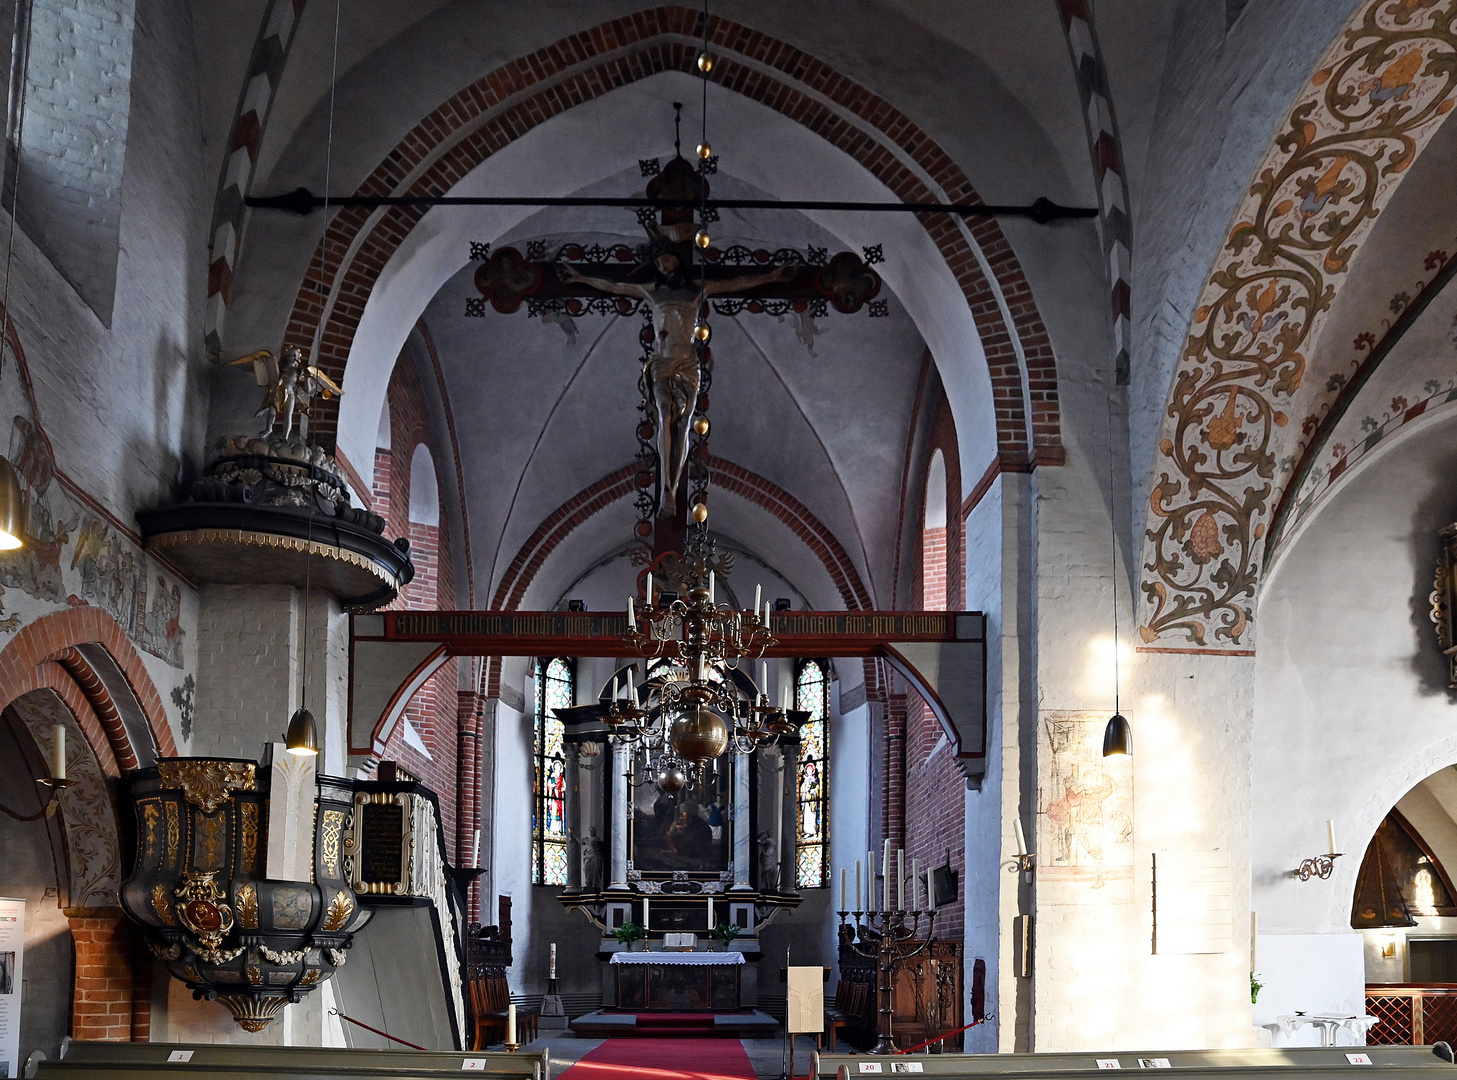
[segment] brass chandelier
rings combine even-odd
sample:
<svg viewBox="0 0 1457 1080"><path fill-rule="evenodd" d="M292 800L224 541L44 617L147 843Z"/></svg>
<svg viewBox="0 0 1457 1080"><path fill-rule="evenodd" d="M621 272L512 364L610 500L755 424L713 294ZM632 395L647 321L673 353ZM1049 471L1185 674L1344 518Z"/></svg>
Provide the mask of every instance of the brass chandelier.
<svg viewBox="0 0 1457 1080"><path fill-rule="evenodd" d="M655 755L660 786L673 789L731 748L744 755L773 744L799 730L789 715L788 687L784 689L780 706L771 705L766 689L767 667L761 662L758 684L740 667L743 660L755 661L777 643L770 630L771 614L767 600L760 608L760 590L756 589L754 609L741 611L716 602L715 572L705 569L705 560L694 560L686 596L654 595L652 574L647 574L644 607L638 610L632 597L627 601L628 644L647 661L664 660L671 665L667 673L635 685L631 668L612 687L613 701L603 718L616 741Z"/></svg>

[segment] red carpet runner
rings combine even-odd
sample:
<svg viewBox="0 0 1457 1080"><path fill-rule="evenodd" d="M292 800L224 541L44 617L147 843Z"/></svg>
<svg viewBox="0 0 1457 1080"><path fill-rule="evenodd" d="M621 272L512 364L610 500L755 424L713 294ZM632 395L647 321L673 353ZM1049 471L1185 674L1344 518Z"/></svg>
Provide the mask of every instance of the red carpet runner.
<svg viewBox="0 0 1457 1080"><path fill-rule="evenodd" d="M740 1041L736 1039L677 1039L657 1037L644 1039L628 1038L610 1038L560 1075L559 1080L628 1080L639 1077L649 1080L754 1080L755 1073Z"/></svg>

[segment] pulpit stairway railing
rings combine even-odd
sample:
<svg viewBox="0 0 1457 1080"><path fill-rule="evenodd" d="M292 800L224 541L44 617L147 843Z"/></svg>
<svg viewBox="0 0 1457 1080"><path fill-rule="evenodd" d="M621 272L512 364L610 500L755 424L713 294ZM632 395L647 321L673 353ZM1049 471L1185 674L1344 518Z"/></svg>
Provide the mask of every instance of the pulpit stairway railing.
<svg viewBox="0 0 1457 1080"><path fill-rule="evenodd" d="M1442 1040L1457 1045L1457 984L1451 983L1369 984L1366 989L1366 1013L1379 1019L1367 1034L1367 1045L1428 1045Z"/></svg>

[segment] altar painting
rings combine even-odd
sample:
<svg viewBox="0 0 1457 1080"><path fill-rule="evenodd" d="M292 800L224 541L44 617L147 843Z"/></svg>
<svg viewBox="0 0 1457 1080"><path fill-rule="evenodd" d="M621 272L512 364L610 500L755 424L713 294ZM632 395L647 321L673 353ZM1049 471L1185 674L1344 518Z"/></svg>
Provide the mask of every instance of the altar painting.
<svg viewBox="0 0 1457 1080"><path fill-rule="evenodd" d="M637 789L633 809L632 854L633 869L641 873L684 871L717 874L730 869L731 845L729 768L712 768L701 784L691 784L675 794L667 794L651 782Z"/></svg>

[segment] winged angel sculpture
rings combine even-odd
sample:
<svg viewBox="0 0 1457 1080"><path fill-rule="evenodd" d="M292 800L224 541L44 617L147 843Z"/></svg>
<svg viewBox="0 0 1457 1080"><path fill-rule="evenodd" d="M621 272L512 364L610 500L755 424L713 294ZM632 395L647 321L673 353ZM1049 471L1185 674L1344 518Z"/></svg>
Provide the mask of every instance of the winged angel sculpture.
<svg viewBox="0 0 1457 1080"><path fill-rule="evenodd" d="M290 345L283 348L280 357L276 359L270 350L261 349L232 361L232 367L252 363L257 384L266 388L262 404L254 415L265 419L260 435L268 439L282 423L282 439L287 440L291 437L296 413L300 436L306 440L312 403L317 397L326 400L334 396L343 396L343 391L334 381L316 367L306 364L303 352L299 347Z"/></svg>

